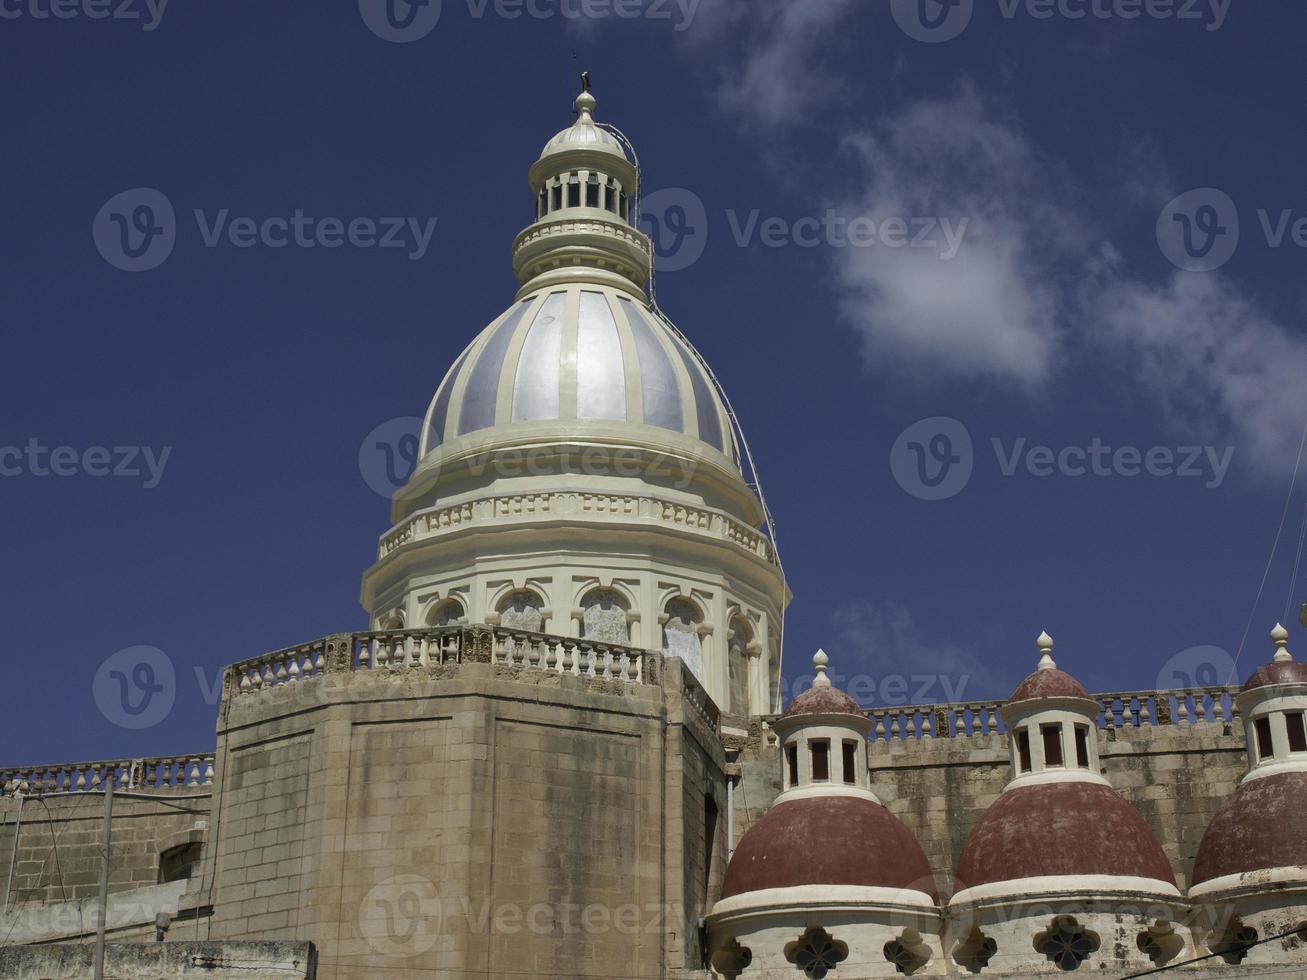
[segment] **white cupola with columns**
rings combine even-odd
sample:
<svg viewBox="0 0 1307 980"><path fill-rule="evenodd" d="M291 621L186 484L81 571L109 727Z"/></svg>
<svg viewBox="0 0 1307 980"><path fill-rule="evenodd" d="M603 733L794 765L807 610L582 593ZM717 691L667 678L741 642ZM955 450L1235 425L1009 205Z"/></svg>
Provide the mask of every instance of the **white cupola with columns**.
<svg viewBox="0 0 1307 980"><path fill-rule="evenodd" d="M683 660L722 710L728 727L777 709L781 616L790 596L767 532L764 508L745 474L733 419L707 365L646 295L653 249L636 224L639 174L622 138L595 120L596 101L587 81L575 104L576 122L550 139L528 173L536 220L512 241L512 266L519 286L511 304L470 342L437 384L426 414L416 470L392 500L392 527L381 539L377 561L363 576L362 601L376 629L410 629L464 622L653 649Z"/></svg>
<svg viewBox="0 0 1307 980"><path fill-rule="evenodd" d="M1098 704L1074 677L1059 669L1053 658L1053 639L1043 631L1036 640L1039 656L1037 668L1019 684L1001 711L1010 747L1011 779L968 834L955 875L956 889L947 906L945 944L955 965L979 973L992 962L1004 964L1000 974L1062 971L1143 970L1175 962L1192 944L1183 919L1186 909L1169 860L1142 814L1114 789L1099 767Z"/></svg>
<svg viewBox="0 0 1307 980"><path fill-rule="evenodd" d="M1307 728L1307 665L1295 661L1289 650L1289 632L1278 623L1269 635L1274 648L1272 660L1254 672L1236 698L1237 711L1244 721L1249 768L1238 786L1207 827L1195 858L1189 895L1201 923L1203 952L1214 953L1228 964L1271 971L1295 963L1307 973L1307 865Z"/></svg>
<svg viewBox="0 0 1307 980"><path fill-rule="evenodd" d="M833 687L827 675L828 657L819 649L812 661L817 674L812 687L798 695L772 726L780 740L783 789L761 819L744 834L729 861L720 897L707 917L711 966L716 977L861 977L930 976L950 973L944 960L934 877L929 861L907 826L884 806L870 788L867 750L870 720L852 697Z"/></svg>

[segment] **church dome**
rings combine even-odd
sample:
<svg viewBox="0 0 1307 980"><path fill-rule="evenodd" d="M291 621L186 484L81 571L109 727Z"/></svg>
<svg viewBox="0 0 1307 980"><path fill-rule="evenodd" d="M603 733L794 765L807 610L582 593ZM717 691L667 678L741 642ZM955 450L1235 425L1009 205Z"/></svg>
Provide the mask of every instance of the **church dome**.
<svg viewBox="0 0 1307 980"><path fill-rule="evenodd" d="M728 865L721 897L726 898L760 890L808 885L876 887L924 891L935 897L931 867L922 849L906 826L880 803L854 796L821 796L778 802L743 836Z"/></svg>
<svg viewBox="0 0 1307 980"><path fill-rule="evenodd" d="M542 160L557 154L577 149L610 154L624 162L629 162L629 156L619 140L606 130L595 123L592 115L597 101L589 92L583 92L576 100L575 106L578 117L573 125L562 130L546 143L541 154Z"/></svg>
<svg viewBox="0 0 1307 980"><path fill-rule="evenodd" d="M573 283L543 288L521 299L489 325L457 359L438 388L427 414L420 452L425 462L432 452L447 457L464 448L481 450L493 445L530 445L552 440L647 449L689 459L703 459L739 474L739 457L727 412L703 364L643 299L602 284Z"/></svg>
<svg viewBox="0 0 1307 980"><path fill-rule="evenodd" d="M956 875L960 886L967 888L1044 876L1111 876L1150 879L1174 886L1174 877L1170 863L1143 816L1113 788L1093 781L1045 782L1006 790L987 810L966 841Z"/></svg>
<svg viewBox="0 0 1307 980"><path fill-rule="evenodd" d="M1307 809L1307 773L1298 771L1277 773L1243 782L1216 814L1203 837L1194 864L1193 881L1195 885L1224 876L1271 869L1307 866L1307 822L1302 818Z"/></svg>

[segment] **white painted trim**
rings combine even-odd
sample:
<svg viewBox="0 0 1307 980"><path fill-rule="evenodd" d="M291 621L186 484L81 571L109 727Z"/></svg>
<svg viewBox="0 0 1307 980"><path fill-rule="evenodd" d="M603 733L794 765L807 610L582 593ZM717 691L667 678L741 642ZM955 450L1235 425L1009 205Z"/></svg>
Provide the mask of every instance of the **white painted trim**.
<svg viewBox="0 0 1307 980"><path fill-rule="evenodd" d="M1034 785L1081 782L1111 787L1111 783L1105 776L1089 770L1074 768L1054 768L1036 771L1020 775L1012 779L1003 789L1002 793Z"/></svg>
<svg viewBox="0 0 1307 980"><path fill-rule="evenodd" d="M1307 756L1292 757L1286 759L1272 762L1259 762L1255 767L1244 774L1240 780L1240 785L1268 776L1292 772L1302 773L1307 771Z"/></svg>
<svg viewBox="0 0 1307 980"><path fill-rule="evenodd" d="M935 901L927 893L908 888L902 889L874 886L801 885L757 890L719 900L713 907L708 917L711 924L717 925L724 920L762 914L767 915L798 911L810 912L877 911L907 910L916 913L927 912L939 914Z"/></svg>
<svg viewBox="0 0 1307 980"><path fill-rule="evenodd" d="M1237 894L1251 894L1262 891L1307 890L1307 866L1290 866L1229 874L1192 886L1189 890L1189 898L1195 902L1209 902L1227 899Z"/></svg>
<svg viewBox="0 0 1307 980"><path fill-rule="evenodd" d="M816 798L845 797L862 799L878 805L883 805L880 799L870 790L847 784L823 781L806 783L797 787L783 792L777 796L773 802L773 806L785 802Z"/></svg>
<svg viewBox="0 0 1307 980"><path fill-rule="evenodd" d="M1104 875L1046 875L996 882L964 889L955 894L948 904L950 911L971 904L992 903L1021 904L1030 901L1042 901L1054 897L1062 897L1072 900L1133 899L1141 896L1183 901L1184 897L1176 886L1160 880L1134 876Z"/></svg>

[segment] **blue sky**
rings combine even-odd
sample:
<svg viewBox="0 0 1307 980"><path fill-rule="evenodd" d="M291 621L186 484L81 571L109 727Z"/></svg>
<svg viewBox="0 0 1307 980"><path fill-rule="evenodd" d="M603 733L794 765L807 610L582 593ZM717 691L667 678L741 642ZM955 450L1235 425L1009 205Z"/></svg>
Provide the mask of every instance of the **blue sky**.
<svg viewBox="0 0 1307 980"><path fill-rule="evenodd" d="M593 73L599 113L636 141L654 214L667 229L659 302L713 364L745 426L775 516L794 598L787 624L787 673L797 676L819 644L872 701L901 697L894 676L926 699L1003 696L1035 663L1035 634L1049 629L1061 664L1099 692L1176 684L1175 672L1226 673L1239 647L1278 527L1307 412L1306 263L1300 51L1307 11L1293 4L972 1L954 7L883 0L722 0L661 4L564 3L443 0L438 18L418 7L402 44L388 39L377 3L70 4L55 18L47 0L2 0L0 23L5 374L0 488L6 645L0 762L66 761L203 750L213 743L212 684L223 664L364 622L357 589L388 515L358 463L364 437L392 419L420 415L457 351L513 299L507 246L532 213L525 172L546 139L568 122L579 68ZM133 730L96 705L96 678L121 650L156 647L173 671L172 709ZM1307 575L1290 591L1306 489L1299 483L1237 673L1269 659L1268 628L1307 597ZM159 192L176 214L169 254L115 255L112 214L141 217L117 196L141 187ZM294 219L297 209L339 247L274 246L237 220ZM31 445L68 448L53 476ZM397 249L380 244L393 217Z"/></svg>

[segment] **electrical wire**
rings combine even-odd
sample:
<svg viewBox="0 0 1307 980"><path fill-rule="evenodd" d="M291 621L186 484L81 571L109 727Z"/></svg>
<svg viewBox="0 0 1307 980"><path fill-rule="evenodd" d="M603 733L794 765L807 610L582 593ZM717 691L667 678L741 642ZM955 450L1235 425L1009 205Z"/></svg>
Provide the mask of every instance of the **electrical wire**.
<svg viewBox="0 0 1307 980"><path fill-rule="evenodd" d="M1205 955L1125 976L1120 980L1136 980L1136 978L1160 974L1225 955L1226 954L1213 952ZM1307 922L1280 934L1240 945L1240 949L1247 950L1292 936L1302 937L1307 931ZM1240 974L1251 976L1255 974ZM1269 973L1264 975L1274 975Z"/></svg>
<svg viewBox="0 0 1307 980"><path fill-rule="evenodd" d="M1243 651L1264 590L1283 531L1293 496L1302 460L1304 448L1307 443L1307 426L1305 424L1291 478L1289 489L1276 534L1267 563L1232 665L1232 675L1228 682L1233 684L1238 663Z"/></svg>
<svg viewBox="0 0 1307 980"><path fill-rule="evenodd" d="M752 480L748 484L757 497L763 513L765 528L778 569L784 582L785 576L774 518L767 504L762 487L760 474L741 424L725 389L711 366L690 340L671 320L658 304L655 256L651 256L647 287L650 308L663 324L685 345L708 376L726 411L733 435L745 458ZM607 123L596 124L611 133L629 152L636 170L637 182L632 222L638 230L640 224L644 175L634 144L617 127ZM785 608L782 596L777 644L777 684L774 692L769 691L773 714L781 711L780 678L784 655Z"/></svg>
<svg viewBox="0 0 1307 980"><path fill-rule="evenodd" d="M1282 623L1288 623L1291 616L1304 549L1304 545L1307 541L1307 495L1305 495L1303 514L1297 550L1293 567Z"/></svg>

